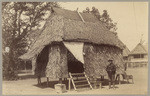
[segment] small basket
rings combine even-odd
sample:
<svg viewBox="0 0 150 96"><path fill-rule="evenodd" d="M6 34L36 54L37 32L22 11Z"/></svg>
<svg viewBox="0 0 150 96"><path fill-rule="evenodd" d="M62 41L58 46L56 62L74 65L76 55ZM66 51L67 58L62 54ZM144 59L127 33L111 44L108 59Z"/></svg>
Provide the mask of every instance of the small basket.
<svg viewBox="0 0 150 96"><path fill-rule="evenodd" d="M62 93L66 92L66 85L64 84L55 84L55 89L57 93Z"/></svg>

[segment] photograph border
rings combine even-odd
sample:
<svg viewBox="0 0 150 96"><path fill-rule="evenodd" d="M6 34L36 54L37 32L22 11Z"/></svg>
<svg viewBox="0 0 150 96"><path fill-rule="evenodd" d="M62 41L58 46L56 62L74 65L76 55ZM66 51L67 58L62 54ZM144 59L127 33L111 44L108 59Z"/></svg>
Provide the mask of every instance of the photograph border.
<svg viewBox="0 0 150 96"><path fill-rule="evenodd" d="M150 11L149 13L150 8L149 3L150 5L150 0L0 0L1 5L0 6L0 15L1 13L0 17L1 17L0 19L1 23L0 21L1 25L2 25L2 2L45 2L43 1L50 2L54 1L59 2L148 2L148 53L150 53L150 45L149 43L150 39L149 34L150 36L150 29L149 24L150 26L150 21L149 17L150 15ZM150 96L150 68L149 64L150 64L149 60L150 58L150 54L148 54L148 91L147 95L137 95L139 94L131 95L110 95L112 94L106 95L109 96ZM0 96L9 96L7 95L2 95L2 90L3 92L2 87L2 54L0 56L1 65L0 63L0 86L1 84L0 89ZM2 53L2 26L0 28L1 28L0 33L1 33L0 36L1 41L0 44L1 48L0 46L0 52ZM104 94L92 95L82 95L82 93L80 96L107 96ZM35 95L8 95L11 96L37 96ZM46 94L48 95L44 95L45 96L57 96L61 94L55 95ZM71 95L72 96L78 96L76 95L70 94L69 96ZM66 95L66 94L64 95L62 94L62 96L67 96ZM43 95L39 95L37 94L39 96L43 96Z"/></svg>

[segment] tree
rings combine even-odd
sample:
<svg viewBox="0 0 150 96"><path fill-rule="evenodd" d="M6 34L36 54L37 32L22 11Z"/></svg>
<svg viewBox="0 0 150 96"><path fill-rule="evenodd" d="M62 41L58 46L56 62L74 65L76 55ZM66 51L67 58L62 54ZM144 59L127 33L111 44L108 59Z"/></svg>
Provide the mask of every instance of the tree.
<svg viewBox="0 0 150 96"><path fill-rule="evenodd" d="M107 11L108 10L103 10L103 14L101 16L98 9L94 7L93 6L91 12L90 10L87 6L86 10L83 10L84 13L90 13L94 15L97 19L104 23L107 28L111 31L114 31L114 33L117 29L117 23L113 22L113 21L110 17Z"/></svg>
<svg viewBox="0 0 150 96"><path fill-rule="evenodd" d="M19 56L23 54L27 51L28 41L27 34L33 32L30 30L37 29L41 26L40 23L41 22L45 20L45 16L47 15L47 12L51 11L51 8L54 7L58 7L60 6L56 3L58 2L3 2L2 5L2 29L3 55L3 77L6 77L3 79L15 79L16 75L15 76L15 71L18 70L18 65L24 63L22 60L18 59ZM7 53L3 50L7 47L10 49L9 53Z"/></svg>

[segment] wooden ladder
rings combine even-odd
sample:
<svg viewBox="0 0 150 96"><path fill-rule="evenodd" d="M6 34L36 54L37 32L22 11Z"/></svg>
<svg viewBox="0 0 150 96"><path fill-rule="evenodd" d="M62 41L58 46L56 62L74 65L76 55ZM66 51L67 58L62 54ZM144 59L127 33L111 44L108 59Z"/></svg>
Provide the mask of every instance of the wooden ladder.
<svg viewBox="0 0 150 96"><path fill-rule="evenodd" d="M69 71L69 78L70 76L69 81L69 91L71 88L71 81L73 85L73 86L76 91L83 90L80 88L88 88L93 89L90 82L89 81L88 77L86 76L85 72L81 73L70 73Z"/></svg>

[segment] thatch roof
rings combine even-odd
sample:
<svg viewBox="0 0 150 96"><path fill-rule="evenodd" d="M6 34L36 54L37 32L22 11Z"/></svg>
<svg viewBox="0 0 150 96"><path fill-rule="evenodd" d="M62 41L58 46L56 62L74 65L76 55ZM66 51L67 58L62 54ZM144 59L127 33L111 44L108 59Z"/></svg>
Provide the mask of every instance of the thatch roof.
<svg viewBox="0 0 150 96"><path fill-rule="evenodd" d="M131 51L130 55L137 54L148 54L148 45L143 45L141 43L137 44L137 46Z"/></svg>
<svg viewBox="0 0 150 96"><path fill-rule="evenodd" d="M143 46L147 53L148 51L148 44L147 44L143 45Z"/></svg>
<svg viewBox="0 0 150 96"><path fill-rule="evenodd" d="M79 15L77 11L72 11L64 9L58 8L53 8L53 11L58 15L62 16L67 19L78 21L82 21L82 20ZM80 11L81 16L83 17L84 21L89 22L99 22L97 18L95 18L95 16L89 13L81 13Z"/></svg>
<svg viewBox="0 0 150 96"><path fill-rule="evenodd" d="M78 12L74 11L66 10L65 9L53 8L53 14L48 18L43 30L39 37L37 38L31 49L27 53L20 57L20 58L25 59L29 59L33 57L37 54L47 45L53 42L70 41L76 41L87 42L97 44L104 44L118 47L118 48L122 49L124 48L124 44L119 40L115 33L111 32L106 28L102 22L98 21L98 19L93 15L89 13L81 13L82 16L85 22L82 22L82 20L79 15Z"/></svg>
<svg viewBox="0 0 150 96"><path fill-rule="evenodd" d="M123 51L123 56L128 56L130 53L130 49L129 51L128 47L125 47Z"/></svg>

